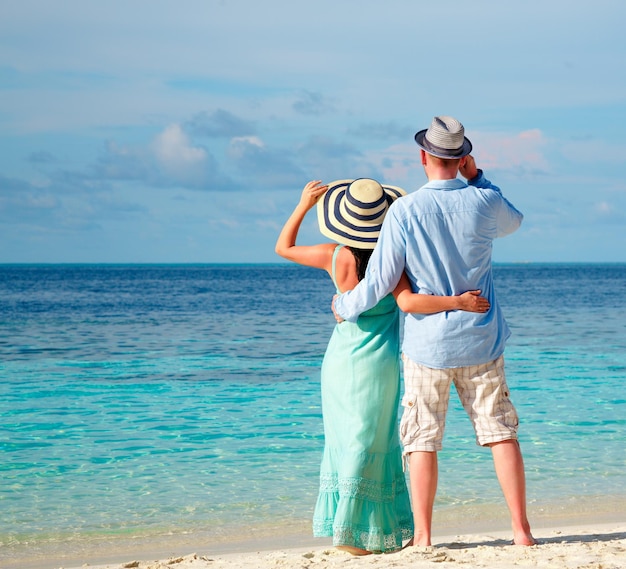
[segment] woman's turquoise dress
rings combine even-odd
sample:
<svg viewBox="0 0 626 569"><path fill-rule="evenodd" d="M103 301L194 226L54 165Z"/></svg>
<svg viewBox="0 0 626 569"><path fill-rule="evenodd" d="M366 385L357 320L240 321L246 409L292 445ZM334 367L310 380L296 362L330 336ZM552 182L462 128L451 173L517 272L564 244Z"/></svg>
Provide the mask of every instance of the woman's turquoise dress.
<svg viewBox="0 0 626 569"><path fill-rule="evenodd" d="M389 294L373 308L361 315L356 323L343 322L335 327L323 360L321 376L322 407L324 424L325 446L320 472L320 490L313 518L314 535L318 537L332 536L334 546L350 546L371 551L392 551L402 547L402 542L413 536L413 523L399 440L397 415L400 391L399 332L399 312L393 296ZM336 248L333 260L332 276L335 283L335 259L340 247Z"/></svg>

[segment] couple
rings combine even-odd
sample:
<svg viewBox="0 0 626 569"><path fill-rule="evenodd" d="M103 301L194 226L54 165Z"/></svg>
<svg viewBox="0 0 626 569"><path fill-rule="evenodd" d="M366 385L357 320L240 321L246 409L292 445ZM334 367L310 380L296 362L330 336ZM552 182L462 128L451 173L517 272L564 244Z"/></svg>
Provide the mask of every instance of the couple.
<svg viewBox="0 0 626 569"><path fill-rule="evenodd" d="M491 447L496 472L511 514L514 544L534 545L526 513L524 464L517 440L517 415L510 400L504 374L503 350L509 331L495 297L491 268L492 240L516 231L522 216L477 169L462 125L452 117L441 116L415 135L428 183L408 197L399 187L383 186L371 180L339 181L327 186L318 181L309 182L277 241L276 253L297 263L324 269L330 274L339 294L332 304L338 321L322 363L322 396L325 442L320 478L320 491L314 514L315 536L333 536L333 544L356 554L398 550L413 534L413 545L431 546L431 524L438 477L437 453L441 448L450 387L452 381L473 424L478 444ZM405 388L400 434L410 473L411 500L409 504L396 425L399 390L399 317L396 305L407 314L402 345ZM296 239L303 217L316 203L321 233L339 243L297 247ZM459 173L468 180L467 184L456 178Z"/></svg>

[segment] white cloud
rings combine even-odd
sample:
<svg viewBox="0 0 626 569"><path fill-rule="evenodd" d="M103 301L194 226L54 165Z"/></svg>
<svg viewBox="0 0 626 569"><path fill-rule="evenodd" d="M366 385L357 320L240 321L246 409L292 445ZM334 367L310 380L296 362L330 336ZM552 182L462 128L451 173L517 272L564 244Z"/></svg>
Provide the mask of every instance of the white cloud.
<svg viewBox="0 0 626 569"><path fill-rule="evenodd" d="M533 129L514 133L488 132L472 132L469 137L474 147L472 154L476 159L479 167L488 170L504 170L527 174L546 173L551 170L550 162L546 156L546 152L549 146L549 141L540 129Z"/></svg>
<svg viewBox="0 0 626 569"><path fill-rule="evenodd" d="M614 204L605 201L601 201L594 204L593 211L594 212L596 221L604 223L612 223L623 224L626 220L626 215Z"/></svg>
<svg viewBox="0 0 626 569"><path fill-rule="evenodd" d="M189 168L195 168L204 164L207 158L207 152L202 148L192 146L188 137L179 124L172 124L156 137L153 146L155 154L160 164L166 171L170 171L178 173L183 172Z"/></svg>
<svg viewBox="0 0 626 569"><path fill-rule="evenodd" d="M394 185L398 185L409 191L413 190L422 185L426 181L420 159L419 147L414 143L407 144L397 144L375 151L369 151L365 153L365 160L375 165L376 170L380 172L381 181Z"/></svg>
<svg viewBox="0 0 626 569"><path fill-rule="evenodd" d="M258 136L243 136L239 137L232 137L229 148L229 154L234 158L239 158L244 154L249 147L254 147L258 149L264 149L266 145L264 143Z"/></svg>
<svg viewBox="0 0 626 569"><path fill-rule="evenodd" d="M551 169L550 161L546 156L551 144L540 129L532 129L513 133L475 131L467 134L474 146L472 153L476 159L478 167L488 172L499 170L513 172L516 176L548 173ZM378 169L388 183L404 184L409 191L423 184L426 180L420 158L419 148L414 142L393 145L380 149L365 152L366 159Z"/></svg>
<svg viewBox="0 0 626 569"><path fill-rule="evenodd" d="M156 186L177 186L195 189L224 189L232 186L232 182L220 174L218 165L212 154L203 147L194 145L179 123L175 123L170 125L157 135L150 146L156 166L156 172L149 177Z"/></svg>

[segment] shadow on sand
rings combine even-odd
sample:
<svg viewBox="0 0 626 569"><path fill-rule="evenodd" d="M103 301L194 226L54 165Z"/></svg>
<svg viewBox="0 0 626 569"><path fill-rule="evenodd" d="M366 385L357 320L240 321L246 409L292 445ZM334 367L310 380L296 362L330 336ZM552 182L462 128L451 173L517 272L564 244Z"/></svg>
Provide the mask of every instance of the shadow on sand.
<svg viewBox="0 0 626 569"><path fill-rule="evenodd" d="M546 544L580 543L603 542L607 542L615 540L626 539L626 532L616 532L614 533L601 533L574 535L558 535L553 537L541 538L537 538L537 547ZM445 547L449 549L470 549L485 546L495 547L512 546L512 541L503 539L494 539L485 541L473 542L469 542L455 541L447 543L439 543L436 547Z"/></svg>

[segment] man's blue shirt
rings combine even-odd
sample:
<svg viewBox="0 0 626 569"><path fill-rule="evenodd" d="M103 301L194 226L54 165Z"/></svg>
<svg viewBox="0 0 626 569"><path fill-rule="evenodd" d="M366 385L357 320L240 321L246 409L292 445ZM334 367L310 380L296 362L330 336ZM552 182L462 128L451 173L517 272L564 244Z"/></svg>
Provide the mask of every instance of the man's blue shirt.
<svg viewBox="0 0 626 569"><path fill-rule="evenodd" d="M365 277L354 290L347 292L336 299L335 309L345 320L356 321L361 313L376 305L382 298L394 290L404 269L407 273L413 292L438 295L456 295L479 288L492 306L487 313L451 311L428 315L406 314L402 351L413 361L432 368L449 368L485 363L501 355L510 332L495 295L491 262L493 239L513 233L521 224L523 215L502 196L500 189L489 182L479 170L478 175L467 184L459 179L430 181L414 193L398 199L392 204L384 221L378 243L369 262Z"/></svg>

